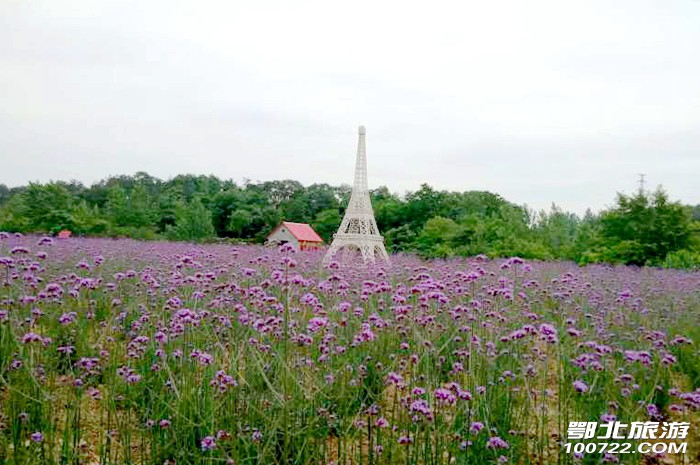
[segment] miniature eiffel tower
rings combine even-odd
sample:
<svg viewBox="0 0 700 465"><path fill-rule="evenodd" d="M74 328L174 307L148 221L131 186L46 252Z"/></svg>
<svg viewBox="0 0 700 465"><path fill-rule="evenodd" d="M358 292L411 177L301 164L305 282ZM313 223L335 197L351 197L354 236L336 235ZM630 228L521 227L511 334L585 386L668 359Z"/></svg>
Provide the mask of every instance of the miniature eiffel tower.
<svg viewBox="0 0 700 465"><path fill-rule="evenodd" d="M345 256L358 252L364 263L375 261L375 255L388 263L389 258L384 245L384 241L378 230L369 194L367 178L367 163L365 139L366 131L365 126L359 126L359 136L353 190L344 217L327 253L324 258L324 262L330 262L337 253L342 251Z"/></svg>

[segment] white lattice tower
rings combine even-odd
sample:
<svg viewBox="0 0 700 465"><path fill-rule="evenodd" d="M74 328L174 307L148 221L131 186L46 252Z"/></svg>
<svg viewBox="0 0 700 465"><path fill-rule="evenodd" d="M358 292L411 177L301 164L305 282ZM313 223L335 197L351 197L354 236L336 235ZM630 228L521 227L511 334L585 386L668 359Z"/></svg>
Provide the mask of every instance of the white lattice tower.
<svg viewBox="0 0 700 465"><path fill-rule="evenodd" d="M369 194L367 178L367 163L365 139L366 131L363 125L358 128L359 136L353 190L344 217L338 230L324 259L326 263L340 252L344 254L359 252L363 262L374 262L376 256L389 263L389 258L384 245L384 241L378 230Z"/></svg>

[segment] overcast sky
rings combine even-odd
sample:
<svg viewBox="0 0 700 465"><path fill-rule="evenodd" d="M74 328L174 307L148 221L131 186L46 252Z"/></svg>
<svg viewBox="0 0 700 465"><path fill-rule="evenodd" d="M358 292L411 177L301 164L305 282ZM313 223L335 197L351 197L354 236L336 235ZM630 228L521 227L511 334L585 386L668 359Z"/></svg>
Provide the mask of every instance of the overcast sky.
<svg viewBox="0 0 700 465"><path fill-rule="evenodd" d="M638 173L646 173L649 186L664 185L672 197L694 205L700 203L700 1L646 0L559 1L300 1L203 1L145 0L123 1L0 0L0 182L13 186L39 181L76 179L88 184L107 176L144 171L165 179L181 173L212 174L235 181L293 179L304 183L351 184L358 124L366 125L370 187L385 185L397 193L417 189L422 182L446 190L487 190L538 209L552 204L581 213L589 206L596 210L613 203L616 191L631 192L637 188Z"/></svg>

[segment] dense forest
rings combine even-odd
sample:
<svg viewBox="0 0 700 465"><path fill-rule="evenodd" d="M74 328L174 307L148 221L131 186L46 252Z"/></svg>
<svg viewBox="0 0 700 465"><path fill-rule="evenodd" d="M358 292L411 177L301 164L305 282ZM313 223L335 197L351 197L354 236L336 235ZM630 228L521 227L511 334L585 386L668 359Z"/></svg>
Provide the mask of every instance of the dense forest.
<svg viewBox="0 0 700 465"><path fill-rule="evenodd" d="M565 259L580 263L601 262L688 268L700 268L700 205L690 206L670 200L662 188L649 192L641 191L629 196L618 194L613 208L595 214L589 211L582 218L553 205L549 211L536 212L491 193L479 191L457 192L438 191L425 184L416 191L399 196L382 187L371 191L377 222L390 252L415 252L425 257L446 257L458 255L518 256L534 259ZM64 228L80 235L197 241L228 240L234 242L263 242L267 234L282 220L310 223L327 242L338 227L352 187L315 184L306 187L295 181L246 182L241 185L212 176L183 175L164 181L141 172L131 176L111 177L87 187L78 182L31 183L26 186L10 188L0 183L0 231L54 233Z"/></svg>

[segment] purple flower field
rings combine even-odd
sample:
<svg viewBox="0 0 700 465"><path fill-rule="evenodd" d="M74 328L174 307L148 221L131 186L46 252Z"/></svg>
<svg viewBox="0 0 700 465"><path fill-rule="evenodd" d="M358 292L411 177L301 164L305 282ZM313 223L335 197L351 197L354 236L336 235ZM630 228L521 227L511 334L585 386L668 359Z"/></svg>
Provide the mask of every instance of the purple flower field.
<svg viewBox="0 0 700 465"><path fill-rule="evenodd" d="M305 253L251 246L231 246L102 239L56 239L0 233L0 463L25 464L271 464L401 464L698 463L700 426L700 274L663 269L599 266L579 267L571 263L476 258L424 261L409 255L392 257L392 267L364 269L321 264L322 251ZM688 452L682 456L572 455L562 449L569 421L689 421Z"/></svg>

